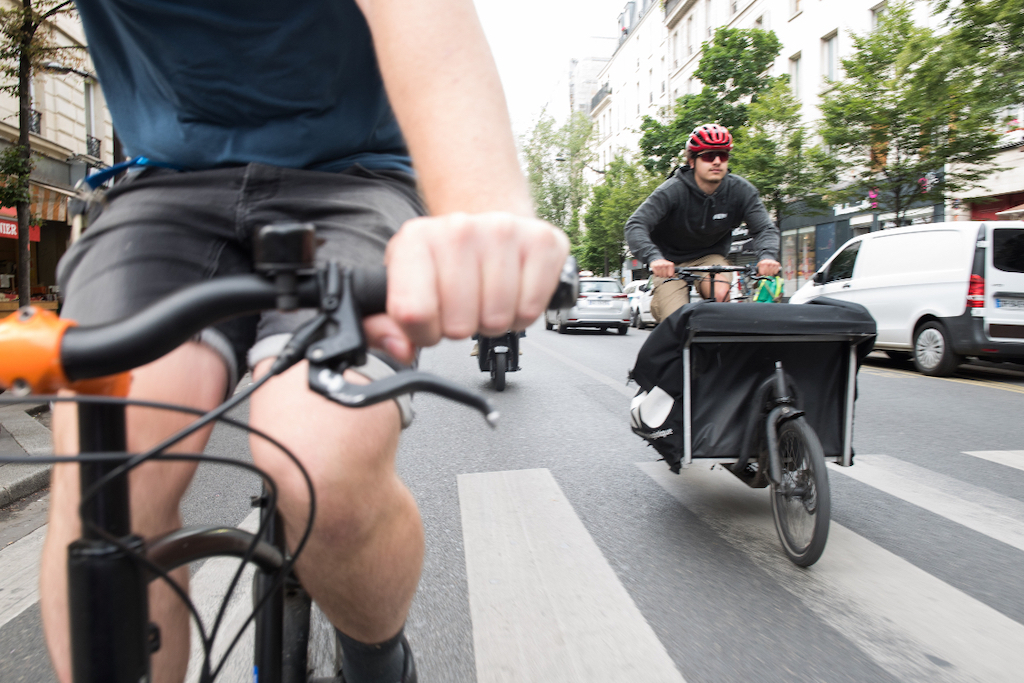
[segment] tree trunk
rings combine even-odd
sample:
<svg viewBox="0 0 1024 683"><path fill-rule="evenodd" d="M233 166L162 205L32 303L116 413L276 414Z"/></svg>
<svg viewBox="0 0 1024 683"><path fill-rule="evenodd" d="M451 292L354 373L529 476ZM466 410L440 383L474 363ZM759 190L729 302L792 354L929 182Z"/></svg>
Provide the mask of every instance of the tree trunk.
<svg viewBox="0 0 1024 683"><path fill-rule="evenodd" d="M31 95L30 90L31 64L29 56L29 48L34 29L31 23L31 0L23 0L23 5L27 12L23 24L22 43L20 47L19 78L19 142L22 158L27 160L31 157L30 138L31 112ZM26 306L30 304L31 284L31 261L29 227L30 221L30 202L17 202L16 208L18 223L18 278L19 306ZM26 178L25 187L29 187Z"/></svg>

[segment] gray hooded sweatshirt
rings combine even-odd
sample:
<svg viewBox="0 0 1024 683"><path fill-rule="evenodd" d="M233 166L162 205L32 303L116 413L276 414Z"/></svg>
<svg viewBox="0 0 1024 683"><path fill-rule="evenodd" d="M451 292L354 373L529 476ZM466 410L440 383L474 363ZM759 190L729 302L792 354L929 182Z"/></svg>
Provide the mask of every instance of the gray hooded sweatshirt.
<svg viewBox="0 0 1024 683"><path fill-rule="evenodd" d="M753 240L752 245L758 261L766 259L779 260L779 231L770 218L755 187L748 181L735 174L727 174L713 194L707 196L697 184L691 167L681 166L645 200L629 219L625 227L625 237L634 256L646 264L663 258L678 264L689 262L710 254L728 255L731 243L733 229L745 222Z"/></svg>

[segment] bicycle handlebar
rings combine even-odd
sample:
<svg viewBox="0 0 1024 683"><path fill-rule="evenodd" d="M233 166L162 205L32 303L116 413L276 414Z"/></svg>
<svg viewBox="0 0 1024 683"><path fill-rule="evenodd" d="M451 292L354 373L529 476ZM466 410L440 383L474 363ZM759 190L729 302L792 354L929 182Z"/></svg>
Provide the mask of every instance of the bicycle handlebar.
<svg viewBox="0 0 1024 683"><path fill-rule="evenodd" d="M92 327L70 327L64 335L60 355L66 378L72 381L115 374L138 367L161 357L210 325L231 318L276 308L279 292L274 282L258 275L236 275L202 283L181 290L155 303L137 314L118 322ZM361 313L365 316L383 312L386 308L386 270L380 269L353 270L353 295ZM317 279L310 277L297 283L299 307L318 308L320 303L320 289Z"/></svg>

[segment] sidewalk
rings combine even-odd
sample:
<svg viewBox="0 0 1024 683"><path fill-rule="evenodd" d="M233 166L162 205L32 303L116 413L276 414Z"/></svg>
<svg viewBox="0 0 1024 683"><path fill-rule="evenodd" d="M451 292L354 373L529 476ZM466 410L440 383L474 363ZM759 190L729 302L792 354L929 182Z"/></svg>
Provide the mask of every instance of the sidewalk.
<svg viewBox="0 0 1024 683"><path fill-rule="evenodd" d="M46 456L52 454L52 440L50 431L25 411L37 407L27 404L9 406L0 406L0 454L18 456ZM51 466L47 464L1 464L0 469L0 508L35 492L49 484Z"/></svg>

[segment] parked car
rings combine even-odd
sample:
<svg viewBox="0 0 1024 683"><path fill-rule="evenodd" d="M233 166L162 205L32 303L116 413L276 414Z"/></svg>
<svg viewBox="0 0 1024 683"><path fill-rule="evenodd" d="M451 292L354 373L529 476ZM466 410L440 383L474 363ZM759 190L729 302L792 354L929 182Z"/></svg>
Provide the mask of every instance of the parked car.
<svg viewBox="0 0 1024 683"><path fill-rule="evenodd" d="M628 297L617 280L613 278L581 277L579 294L576 304L572 308L545 312L545 327L549 330L557 326L559 333L565 333L569 328L586 327L605 329L614 328L622 335L627 334L631 320L631 311Z"/></svg>
<svg viewBox="0 0 1024 683"><path fill-rule="evenodd" d="M631 326L640 329L644 329L649 326L655 326L657 322L651 312L650 308L653 291L651 287L651 282L652 278L645 280L637 281L636 296L630 300L631 312Z"/></svg>
<svg viewBox="0 0 1024 683"><path fill-rule="evenodd" d="M789 301L795 305L822 296L863 304L877 321L878 336L875 346L897 359L911 359L924 375L951 375L966 355L986 360L1024 362L1024 222L1018 221L936 223L885 230L857 236L842 246Z"/></svg>

